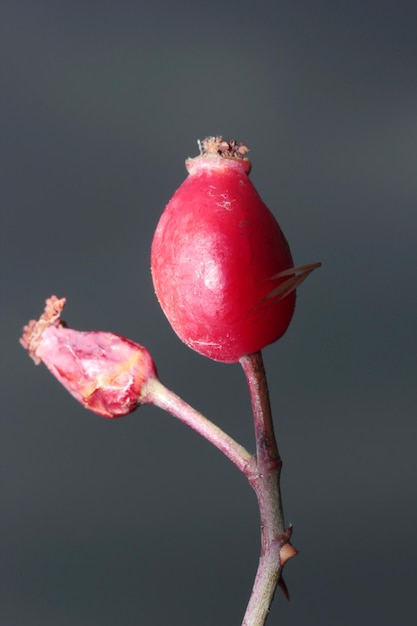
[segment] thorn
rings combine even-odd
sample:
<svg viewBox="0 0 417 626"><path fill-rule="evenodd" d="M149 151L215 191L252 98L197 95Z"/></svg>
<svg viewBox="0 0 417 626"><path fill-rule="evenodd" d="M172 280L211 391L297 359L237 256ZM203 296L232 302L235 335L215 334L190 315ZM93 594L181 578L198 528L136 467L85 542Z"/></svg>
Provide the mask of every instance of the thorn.
<svg viewBox="0 0 417 626"><path fill-rule="evenodd" d="M286 562L291 558L297 555L298 551L287 541L282 545L279 553L280 563L281 568L283 568ZM281 573L280 577L278 581L278 585L284 594L288 601L290 600L289 592L286 584ZM290 526L286 531L290 536L292 531L292 530Z"/></svg>
<svg viewBox="0 0 417 626"><path fill-rule="evenodd" d="M283 567L288 560L298 554L298 551L289 542L285 542L282 546L279 553L280 563L282 567Z"/></svg>
<svg viewBox="0 0 417 626"><path fill-rule="evenodd" d="M289 602L290 598L289 592L285 582L282 575L281 575L278 582L278 585L286 598Z"/></svg>

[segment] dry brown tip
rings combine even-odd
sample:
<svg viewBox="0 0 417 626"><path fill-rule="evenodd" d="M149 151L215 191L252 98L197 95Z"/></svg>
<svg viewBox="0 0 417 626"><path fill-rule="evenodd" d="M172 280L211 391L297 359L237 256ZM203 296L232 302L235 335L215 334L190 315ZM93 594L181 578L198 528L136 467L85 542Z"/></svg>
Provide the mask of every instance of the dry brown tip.
<svg viewBox="0 0 417 626"><path fill-rule="evenodd" d="M208 137L203 140L198 140L199 147L201 156L208 156L219 155L225 158L240 159L244 159L246 154L249 152L249 149L243 142L237 143L236 140L225 141L222 136L217 136L215 137Z"/></svg>
<svg viewBox="0 0 417 626"><path fill-rule="evenodd" d="M50 326L55 325L57 326L63 324L59 317L65 305L66 301L65 297L60 299L57 296L53 295L46 300L45 308L43 313L38 320L32 320L24 327L22 336L20 340L21 345L29 352L29 356L34 360L35 364L39 364L41 361L37 354L37 350L44 330Z"/></svg>

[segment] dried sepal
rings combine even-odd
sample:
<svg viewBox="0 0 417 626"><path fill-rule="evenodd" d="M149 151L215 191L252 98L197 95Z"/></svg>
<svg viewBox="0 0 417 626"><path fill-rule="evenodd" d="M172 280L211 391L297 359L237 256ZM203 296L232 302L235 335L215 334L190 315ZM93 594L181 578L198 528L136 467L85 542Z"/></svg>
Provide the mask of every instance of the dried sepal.
<svg viewBox="0 0 417 626"><path fill-rule="evenodd" d="M316 263L295 267L284 270L273 276L272 276L270 280L276 280L282 278L289 277L288 279L279 285L266 296L265 300L269 299L280 300L284 298L297 288L308 276L315 269L321 266L321 262L316 262Z"/></svg>
<svg viewBox="0 0 417 626"><path fill-rule="evenodd" d="M66 303L66 299L53 295L46 300L44 312L38 320L32 320L24 327L22 336L20 340L21 345L28 351L29 355L37 365L42 361L37 352L44 331L51 326L58 326L66 324L60 319L60 315Z"/></svg>

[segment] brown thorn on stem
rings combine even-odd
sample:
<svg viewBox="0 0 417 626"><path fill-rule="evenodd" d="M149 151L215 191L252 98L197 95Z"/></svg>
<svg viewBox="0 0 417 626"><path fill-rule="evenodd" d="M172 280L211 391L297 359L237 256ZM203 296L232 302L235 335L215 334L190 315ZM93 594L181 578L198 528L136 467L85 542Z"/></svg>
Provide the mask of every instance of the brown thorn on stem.
<svg viewBox="0 0 417 626"><path fill-rule="evenodd" d="M292 558L298 554L298 552L294 546L287 541L281 546L280 550L279 555L281 570L289 559ZM287 585L286 584L281 572L280 577L278 581L278 585L288 601L290 600L290 597ZM286 534L291 534L291 528L286 530Z"/></svg>
<svg viewBox="0 0 417 626"><path fill-rule="evenodd" d="M278 585L281 590L288 601L290 600L290 597L287 585L286 584L282 575L281 575L278 581Z"/></svg>
<svg viewBox="0 0 417 626"><path fill-rule="evenodd" d="M287 542L282 545L279 554L281 566L284 566L287 561L291 558L295 557L298 553L298 552L294 546L288 542Z"/></svg>

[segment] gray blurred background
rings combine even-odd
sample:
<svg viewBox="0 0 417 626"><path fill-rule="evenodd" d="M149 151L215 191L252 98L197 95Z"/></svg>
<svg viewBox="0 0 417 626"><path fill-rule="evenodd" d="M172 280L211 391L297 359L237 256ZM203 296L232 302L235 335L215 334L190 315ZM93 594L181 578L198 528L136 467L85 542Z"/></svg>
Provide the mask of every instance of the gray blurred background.
<svg viewBox="0 0 417 626"><path fill-rule="evenodd" d="M215 134L244 141L251 147L252 181L283 227L297 263L324 262L300 289L296 314L286 337L265 351L280 450L284 460L283 485L286 521L294 523L294 543L301 553L285 568L291 603L278 592L267 624L330 626L412 624L415 611L417 522L416 407L417 46L414 2L270 1L109 1L3 0L1 10L1 266L2 392L1 409L0 626L162 626L239 626L257 567L259 544L258 513L254 494L233 465L207 443L171 417L149 406L119 421L104 420L81 408L42 366L36 368L17 342L24 323L40 314L47 295L67 296L65 318L73 328L115 331L146 345L153 354L163 381L253 451L252 425L246 389L240 367L211 362L185 348L172 332L153 294L149 263L152 234L165 204L185 177L184 159L197 153L196 139Z"/></svg>

